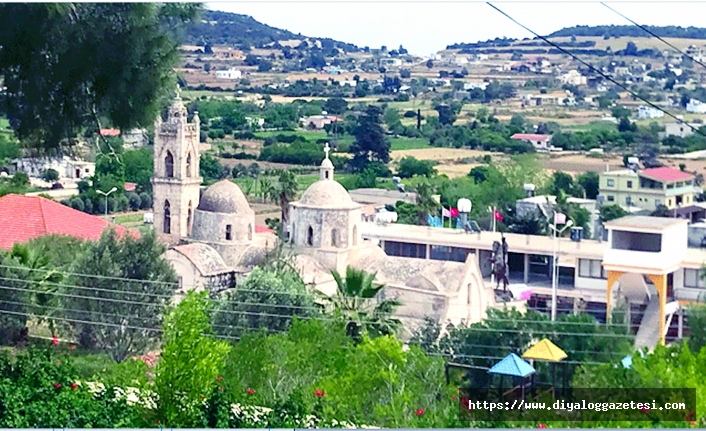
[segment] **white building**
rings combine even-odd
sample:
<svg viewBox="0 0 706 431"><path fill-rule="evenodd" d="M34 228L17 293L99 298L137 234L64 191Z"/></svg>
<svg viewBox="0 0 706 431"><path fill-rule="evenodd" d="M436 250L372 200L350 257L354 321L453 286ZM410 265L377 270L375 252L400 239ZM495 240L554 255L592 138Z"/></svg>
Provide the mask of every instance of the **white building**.
<svg viewBox="0 0 706 431"><path fill-rule="evenodd" d="M674 136L684 138L694 133L692 128L688 125L684 123L680 122L674 122L665 124L665 130L664 135L665 137ZM699 125L690 125L693 127L698 129Z"/></svg>
<svg viewBox="0 0 706 431"><path fill-rule="evenodd" d="M242 77L242 73L239 69L232 68L231 69L223 71L216 71L216 78L219 79L235 80L243 78Z"/></svg>
<svg viewBox="0 0 706 431"><path fill-rule="evenodd" d="M696 99L691 99L688 103L686 107L686 111L690 113L706 114L706 104Z"/></svg>
<svg viewBox="0 0 706 431"><path fill-rule="evenodd" d="M637 117L639 119L648 119L661 118L664 116L664 112L655 108L642 105L638 108Z"/></svg>
<svg viewBox="0 0 706 431"><path fill-rule="evenodd" d="M511 136L511 139L516 140L527 142L531 144L537 151L551 151L555 148L551 144L552 135L534 134L515 134Z"/></svg>
<svg viewBox="0 0 706 431"><path fill-rule="evenodd" d="M478 89L485 90L489 84L485 82L465 82L464 85L464 90L469 90Z"/></svg>
<svg viewBox="0 0 706 431"><path fill-rule="evenodd" d="M59 181L66 180L77 181L94 176L95 171L95 163L73 159L67 156L59 158L26 158L16 159L11 162L14 172L25 172L30 178L41 178L44 173L50 169L57 171L59 175Z"/></svg>
<svg viewBox="0 0 706 431"><path fill-rule="evenodd" d="M398 58L383 58L381 59L380 60L380 64L381 66L394 67L398 67L402 65L402 60Z"/></svg>
<svg viewBox="0 0 706 431"><path fill-rule="evenodd" d="M562 84L567 85L572 85L577 86L582 85L586 85L587 81L586 77L582 75L576 70L570 70L570 71L560 76L559 75L559 80Z"/></svg>

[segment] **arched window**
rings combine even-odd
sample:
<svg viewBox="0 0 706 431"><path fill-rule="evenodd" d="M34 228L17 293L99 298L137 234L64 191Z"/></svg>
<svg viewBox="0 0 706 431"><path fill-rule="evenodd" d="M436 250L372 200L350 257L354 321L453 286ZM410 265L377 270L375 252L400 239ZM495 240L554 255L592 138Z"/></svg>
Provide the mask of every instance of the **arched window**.
<svg viewBox="0 0 706 431"><path fill-rule="evenodd" d="M337 229L333 228L331 232L331 246L334 247L338 247L338 238L337 240L338 234Z"/></svg>
<svg viewBox="0 0 706 431"><path fill-rule="evenodd" d="M227 226L226 224L226 230L225 239L230 241L231 239L232 241L232 225L228 224Z"/></svg>
<svg viewBox="0 0 706 431"><path fill-rule="evenodd" d="M290 236L290 242L292 242L296 241L295 238L295 230L296 226L293 222Z"/></svg>
<svg viewBox="0 0 706 431"><path fill-rule="evenodd" d="M250 242L253 238L253 234L252 225L249 224L247 228L248 230L248 239Z"/></svg>
<svg viewBox="0 0 706 431"><path fill-rule="evenodd" d="M166 235L171 233L171 219L170 204L168 200L166 200L164 204L164 222L163 231Z"/></svg>
<svg viewBox="0 0 706 431"><path fill-rule="evenodd" d="M325 171L325 178L328 179L329 179L329 171Z"/></svg>
<svg viewBox="0 0 706 431"><path fill-rule="evenodd" d="M352 241L352 245L355 246L357 245L357 225L354 225L353 230Z"/></svg>
<svg viewBox="0 0 706 431"><path fill-rule="evenodd" d="M307 231L307 245L312 246L313 246L313 229L310 225Z"/></svg>
<svg viewBox="0 0 706 431"><path fill-rule="evenodd" d="M167 150L167 154L165 158L165 176L168 178L173 178L174 176L174 158L171 152Z"/></svg>
<svg viewBox="0 0 706 431"><path fill-rule="evenodd" d="M192 175L192 159L191 154L190 152L187 156L186 163L186 175L187 177L191 177Z"/></svg>
<svg viewBox="0 0 706 431"><path fill-rule="evenodd" d="M192 203L190 200L188 204L187 217L187 224L186 228L187 232L187 235L190 235L192 222Z"/></svg>

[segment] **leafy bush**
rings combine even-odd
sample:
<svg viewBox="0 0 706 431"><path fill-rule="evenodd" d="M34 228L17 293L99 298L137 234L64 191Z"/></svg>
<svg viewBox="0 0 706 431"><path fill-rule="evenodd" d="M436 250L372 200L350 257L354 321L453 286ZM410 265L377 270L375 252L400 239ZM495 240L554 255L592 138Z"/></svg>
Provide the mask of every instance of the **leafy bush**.
<svg viewBox="0 0 706 431"><path fill-rule="evenodd" d="M59 178L59 172L54 169L49 169L45 170L42 174L42 178L44 181L51 182L57 181Z"/></svg>
<svg viewBox="0 0 706 431"><path fill-rule="evenodd" d="M318 165L322 162L324 155L320 145L313 143L297 141L291 144L285 144L279 143L263 148L258 159L262 161L266 161L302 165Z"/></svg>
<svg viewBox="0 0 706 431"><path fill-rule="evenodd" d="M435 162L428 160L419 160L411 156L407 156L400 160L398 166L398 175L402 178L410 178L416 175L430 177L436 174L436 170L434 167Z"/></svg>
<svg viewBox="0 0 706 431"><path fill-rule="evenodd" d="M139 197L141 196L136 193L132 192L127 194L127 198L129 203L129 208L133 211L139 210L141 208L142 202L141 198Z"/></svg>
<svg viewBox="0 0 706 431"><path fill-rule="evenodd" d="M143 192L139 194L139 196L141 201L140 208L143 209L148 209L152 208L152 196L145 192Z"/></svg>
<svg viewBox="0 0 706 431"><path fill-rule="evenodd" d="M71 198L70 205L71 207L79 211L83 211L85 210L85 206L84 202L81 198L77 197L76 197L72 199Z"/></svg>

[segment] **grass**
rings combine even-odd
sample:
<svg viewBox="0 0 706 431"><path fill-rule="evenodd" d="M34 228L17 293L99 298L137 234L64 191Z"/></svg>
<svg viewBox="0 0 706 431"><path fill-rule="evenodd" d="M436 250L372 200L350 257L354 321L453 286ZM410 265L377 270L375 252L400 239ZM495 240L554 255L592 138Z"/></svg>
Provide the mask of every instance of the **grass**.
<svg viewBox="0 0 706 431"><path fill-rule="evenodd" d="M130 223L143 222L143 213L134 213L120 214L115 216L115 223L120 225Z"/></svg>
<svg viewBox="0 0 706 431"><path fill-rule="evenodd" d="M301 136L309 141L315 141L319 139L325 139L329 137L325 132L321 131L301 130L296 131L270 131L258 132L254 135L259 139L265 139L269 137L273 137L278 135L291 136Z"/></svg>
<svg viewBox="0 0 706 431"><path fill-rule="evenodd" d="M10 127L10 125L9 120L3 117L0 117L0 129L9 129Z"/></svg>
<svg viewBox="0 0 706 431"><path fill-rule="evenodd" d="M431 147L427 138L396 138L390 138L391 146L391 151L418 149L428 148Z"/></svg>

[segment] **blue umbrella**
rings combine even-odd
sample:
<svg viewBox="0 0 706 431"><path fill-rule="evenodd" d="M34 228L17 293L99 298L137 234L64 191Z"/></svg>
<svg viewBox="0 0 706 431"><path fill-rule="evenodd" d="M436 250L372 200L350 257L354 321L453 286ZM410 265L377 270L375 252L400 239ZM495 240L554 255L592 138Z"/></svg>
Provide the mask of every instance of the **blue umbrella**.
<svg viewBox="0 0 706 431"><path fill-rule="evenodd" d="M533 374L537 371L527 362L514 353L511 353L490 369L488 373L501 375L505 375L524 378Z"/></svg>

